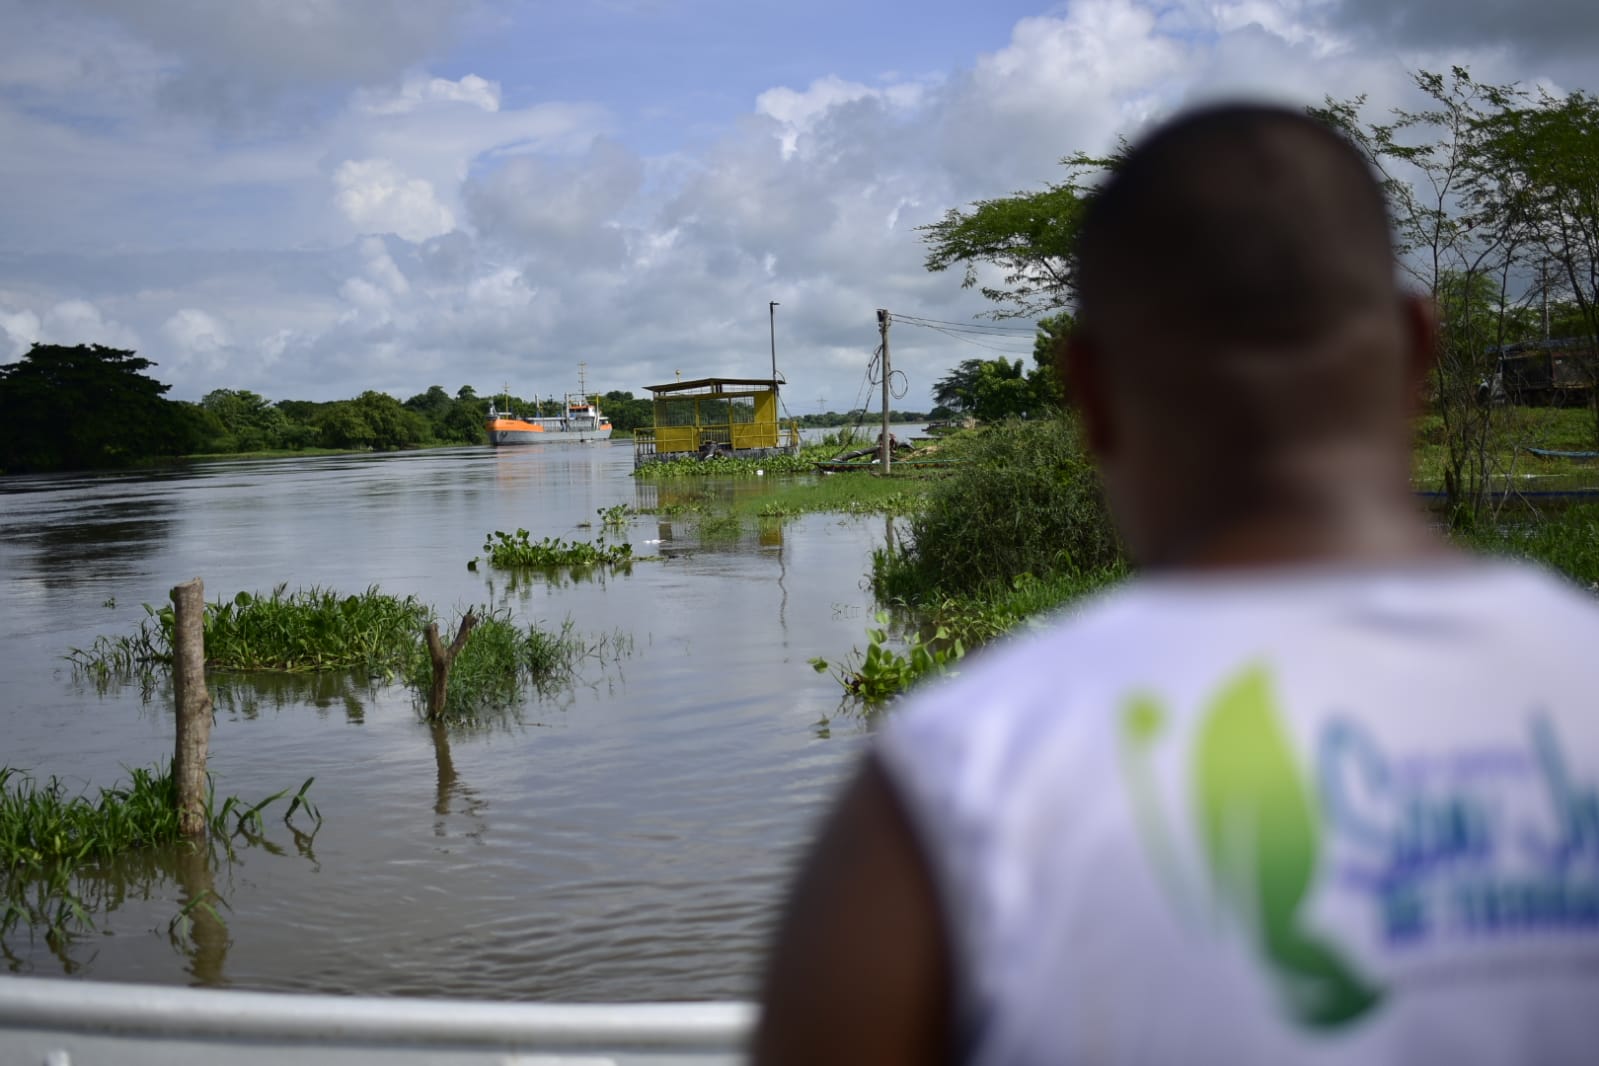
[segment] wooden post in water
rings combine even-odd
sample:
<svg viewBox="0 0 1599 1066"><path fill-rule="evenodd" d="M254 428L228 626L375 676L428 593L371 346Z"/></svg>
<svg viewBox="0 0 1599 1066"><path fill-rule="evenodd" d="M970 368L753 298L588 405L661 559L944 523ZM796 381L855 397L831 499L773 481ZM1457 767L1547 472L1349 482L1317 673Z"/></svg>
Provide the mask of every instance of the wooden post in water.
<svg viewBox="0 0 1599 1066"><path fill-rule="evenodd" d="M429 694L427 716L430 721L437 721L442 718L445 707L449 674L455 659L466 644L470 632L479 620L470 611L463 618L453 642L446 649L440 637L437 622L430 622L424 632L432 666L432 682Z"/></svg>
<svg viewBox="0 0 1599 1066"><path fill-rule="evenodd" d="M185 836L200 836L206 832L205 809L207 793L206 763L213 716L213 705L206 686L203 621L205 605L202 580L198 577L170 589L170 596L174 606L174 687L176 706L176 733L173 770L180 829Z"/></svg>

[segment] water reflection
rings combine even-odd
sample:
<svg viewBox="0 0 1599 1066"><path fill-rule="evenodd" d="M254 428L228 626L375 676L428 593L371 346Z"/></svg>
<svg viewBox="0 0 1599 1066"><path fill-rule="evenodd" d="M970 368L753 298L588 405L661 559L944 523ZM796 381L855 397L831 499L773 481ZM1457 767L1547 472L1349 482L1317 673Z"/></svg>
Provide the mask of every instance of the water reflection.
<svg viewBox="0 0 1599 1066"><path fill-rule="evenodd" d="M435 837L444 838L448 836L449 819L455 812L456 804L460 805L460 813L475 825L462 835L480 841L487 826L481 815L488 805L476 791L460 780L452 755L449 726L442 722L433 722L428 725L434 753L436 776L433 830Z"/></svg>
<svg viewBox="0 0 1599 1066"><path fill-rule="evenodd" d="M177 521L173 500L166 496L142 494L131 498L69 505L36 511L23 521L0 523L0 542L19 547L32 577L50 589L70 587L89 581L103 582L106 577L135 572L139 562L163 550L174 532Z"/></svg>
<svg viewBox="0 0 1599 1066"><path fill-rule="evenodd" d="M366 706L387 682L358 671L314 674L292 673L210 674L208 678L217 711L248 720L257 719L264 711L280 712L286 709L308 706L317 710L321 718L334 709L341 710L348 724L359 725L365 721Z"/></svg>
<svg viewBox="0 0 1599 1066"><path fill-rule="evenodd" d="M209 848L183 846L175 849L172 873L181 890L179 898L180 910L169 931L173 944L186 955L186 972L195 984L210 987L225 987L224 972L230 935L217 907L224 905L216 890L214 869Z"/></svg>

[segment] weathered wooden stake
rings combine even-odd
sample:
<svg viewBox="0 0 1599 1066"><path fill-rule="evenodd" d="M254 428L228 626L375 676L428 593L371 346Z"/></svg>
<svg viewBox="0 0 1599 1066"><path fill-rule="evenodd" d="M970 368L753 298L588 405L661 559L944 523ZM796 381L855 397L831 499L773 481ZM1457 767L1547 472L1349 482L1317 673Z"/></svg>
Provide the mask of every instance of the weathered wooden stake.
<svg viewBox="0 0 1599 1066"><path fill-rule="evenodd" d="M186 836L200 836L206 832L205 807L207 792L206 762L214 706L206 686L203 622L205 605L202 580L198 577L172 588L170 594L174 607L174 687L176 703L176 737L173 765L180 830Z"/></svg>
<svg viewBox="0 0 1599 1066"><path fill-rule="evenodd" d="M429 695L427 716L430 721L436 721L442 718L446 702L448 678L455 659L464 647L470 632L479 620L473 613L467 613L462 620L457 634L448 648L443 645L436 622L430 622L424 631L432 666L432 683Z"/></svg>

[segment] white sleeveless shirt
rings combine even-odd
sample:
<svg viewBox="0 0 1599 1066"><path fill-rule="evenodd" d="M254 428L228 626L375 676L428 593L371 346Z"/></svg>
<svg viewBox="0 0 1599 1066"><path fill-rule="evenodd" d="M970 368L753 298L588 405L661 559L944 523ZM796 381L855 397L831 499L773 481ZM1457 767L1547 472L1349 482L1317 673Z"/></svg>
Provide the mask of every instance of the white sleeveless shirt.
<svg viewBox="0 0 1599 1066"><path fill-rule="evenodd" d="M938 888L955 959L963 1060L980 1064L1125 1063L1599 1064L1599 606L1592 596L1529 567L1470 562L1397 570L1310 570L1138 580L1078 610L1047 631L987 651L895 713L875 752L909 815Z"/></svg>

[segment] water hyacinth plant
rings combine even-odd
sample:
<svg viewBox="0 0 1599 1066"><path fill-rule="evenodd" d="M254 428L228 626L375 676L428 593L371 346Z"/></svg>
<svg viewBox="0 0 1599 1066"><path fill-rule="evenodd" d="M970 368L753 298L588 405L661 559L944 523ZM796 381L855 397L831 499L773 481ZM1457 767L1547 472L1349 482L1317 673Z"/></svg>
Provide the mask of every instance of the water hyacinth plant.
<svg viewBox="0 0 1599 1066"><path fill-rule="evenodd" d="M496 530L486 537L483 549L491 566L502 569L551 569L625 565L633 560L632 546L628 543L608 544L603 533L592 542L572 541L547 537L539 541L533 541L528 530L519 528L514 534Z"/></svg>
<svg viewBox="0 0 1599 1066"><path fill-rule="evenodd" d="M233 599L205 605L204 636L208 668L235 671L315 671L363 668L377 673L400 666L406 659L431 611L414 597L399 597L381 593L375 585L356 595L342 595L333 590L315 586L286 593L287 584L279 584L268 597L241 591ZM131 671L172 662L173 611L170 605L158 608L145 604L147 615L134 635L115 638L100 637L89 649L73 649L67 657L82 669L101 674Z"/></svg>
<svg viewBox="0 0 1599 1066"><path fill-rule="evenodd" d="M838 665L822 657L813 658L810 663L817 672L832 672L849 697L857 699L870 710L884 703L926 678L948 674L963 656L965 650L961 641L940 627L927 635L913 633L908 636L906 652L902 654L888 645L889 615L880 611L875 617L877 625L867 630L868 644L865 654L853 651Z"/></svg>

